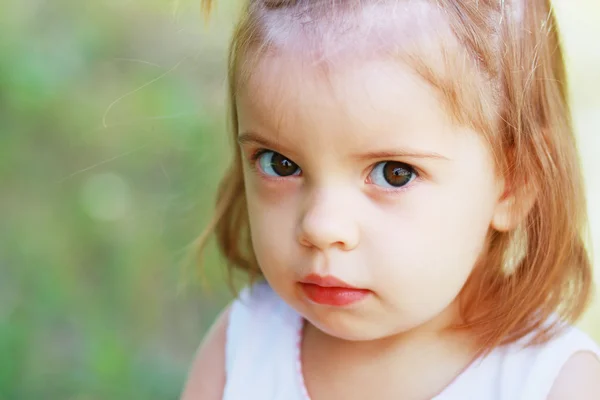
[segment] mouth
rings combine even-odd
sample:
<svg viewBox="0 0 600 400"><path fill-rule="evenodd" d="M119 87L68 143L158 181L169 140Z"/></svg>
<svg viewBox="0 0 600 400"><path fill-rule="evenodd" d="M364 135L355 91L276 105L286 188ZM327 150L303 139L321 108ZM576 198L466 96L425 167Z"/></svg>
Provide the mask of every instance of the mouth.
<svg viewBox="0 0 600 400"><path fill-rule="evenodd" d="M316 304L340 307L356 303L366 298L372 292L367 289L356 288L339 279L332 276L322 276L314 274L310 274L303 279L299 284L303 292L309 300Z"/></svg>

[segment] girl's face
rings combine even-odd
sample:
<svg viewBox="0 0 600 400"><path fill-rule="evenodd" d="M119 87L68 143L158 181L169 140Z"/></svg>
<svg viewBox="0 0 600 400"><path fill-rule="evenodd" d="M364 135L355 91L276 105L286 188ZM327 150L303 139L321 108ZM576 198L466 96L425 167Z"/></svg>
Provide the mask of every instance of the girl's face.
<svg viewBox="0 0 600 400"><path fill-rule="evenodd" d="M404 332L436 320L448 321L455 318L455 301L483 249L487 233L498 210L503 184L496 176L492 155L482 135L454 124L444 108L438 92L423 81L407 67L391 61L368 61L335 67L327 71L298 59L298 55L284 53L265 57L236 97L239 123L239 140L244 162L243 169L253 245L260 268L273 289L290 305L321 330L331 335L350 340L371 340ZM360 290L322 288L313 284L340 286L332 277Z"/></svg>

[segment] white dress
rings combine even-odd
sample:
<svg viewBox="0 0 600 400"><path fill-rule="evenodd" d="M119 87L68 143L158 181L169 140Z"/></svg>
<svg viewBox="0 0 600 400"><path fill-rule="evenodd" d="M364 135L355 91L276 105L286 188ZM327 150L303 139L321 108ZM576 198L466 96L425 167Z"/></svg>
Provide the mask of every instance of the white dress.
<svg viewBox="0 0 600 400"><path fill-rule="evenodd" d="M226 351L226 381L223 400L305 400L310 399L303 381L300 359L300 333L303 323L302 317L290 307L264 282L243 290L237 300L232 304L227 332ZM545 400L561 368L574 353L581 351L590 351L600 358L600 348L586 334L571 326L563 334L543 345L525 348L514 344L497 348L484 358L472 364L433 400Z"/></svg>

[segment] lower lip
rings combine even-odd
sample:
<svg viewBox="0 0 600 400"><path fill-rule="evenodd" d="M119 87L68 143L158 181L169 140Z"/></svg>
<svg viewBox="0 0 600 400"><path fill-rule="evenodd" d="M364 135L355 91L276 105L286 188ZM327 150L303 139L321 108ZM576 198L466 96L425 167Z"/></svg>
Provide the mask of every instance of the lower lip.
<svg viewBox="0 0 600 400"><path fill-rule="evenodd" d="M366 297L370 294L370 290L360 289L355 289L340 287L323 287L315 284L301 283L301 287L308 298L315 303L323 305L336 306L346 306L358 302Z"/></svg>

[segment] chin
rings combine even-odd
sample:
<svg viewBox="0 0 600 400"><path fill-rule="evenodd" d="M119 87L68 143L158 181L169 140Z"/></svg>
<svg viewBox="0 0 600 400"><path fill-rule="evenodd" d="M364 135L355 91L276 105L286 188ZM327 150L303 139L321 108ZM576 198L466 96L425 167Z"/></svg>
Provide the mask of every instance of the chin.
<svg viewBox="0 0 600 400"><path fill-rule="evenodd" d="M378 340L421 330L427 331L436 328L431 323L436 321L437 317L427 318L419 318L413 314L412 316L398 314L384 315L379 314L375 317L370 318L361 313L347 313L340 310L336 311L323 313L322 310L312 310L305 314L305 318L316 328L330 336L349 341L369 341Z"/></svg>
<svg viewBox="0 0 600 400"><path fill-rule="evenodd" d="M334 313L326 316L316 316L313 318L306 318L310 323L318 329L328 335L342 340L353 341L368 341L381 339L397 333L399 333L380 323L366 321L360 317L348 315L343 315L343 313Z"/></svg>

